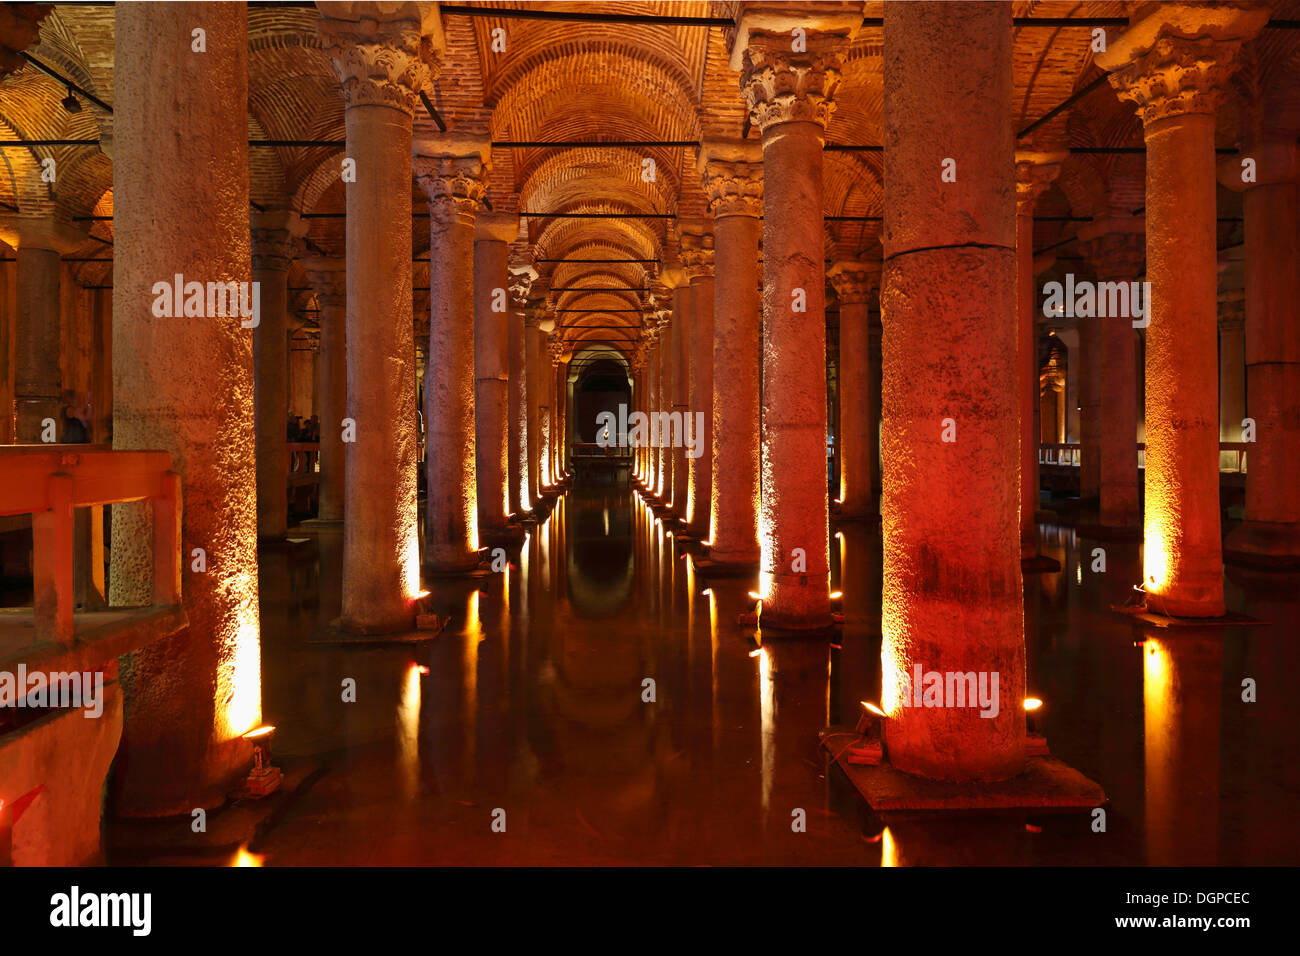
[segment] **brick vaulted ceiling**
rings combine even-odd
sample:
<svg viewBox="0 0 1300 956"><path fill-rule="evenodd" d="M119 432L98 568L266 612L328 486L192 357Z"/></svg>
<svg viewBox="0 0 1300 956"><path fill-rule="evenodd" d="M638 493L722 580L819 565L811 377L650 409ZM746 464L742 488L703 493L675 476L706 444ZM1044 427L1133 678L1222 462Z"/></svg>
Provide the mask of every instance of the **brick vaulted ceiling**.
<svg viewBox="0 0 1300 956"><path fill-rule="evenodd" d="M426 93L449 130L487 134L495 141L672 141L741 135L745 114L738 78L727 63L732 30L722 25L571 22L445 12L446 51ZM707 210L694 147L493 148L488 197L495 211L674 214L680 220L701 219ZM640 326L639 306L637 290L653 288L656 271L676 261L677 219L565 219L529 217L511 252L513 266L557 258L658 260L649 264L537 264L541 288L590 290L556 293L561 308L586 310L564 315L570 339L605 340L607 333L581 326ZM317 10L302 3L249 5L249 139L335 141L344 139L342 94L316 35ZM95 145L3 149L0 204L34 214L50 213L77 221L89 234L83 257L108 257L112 222L87 218L112 214L112 160ZM1074 153L1039 206L1036 246L1067 245L1076 225L1064 220L1143 206L1143 156ZM1021 28L1015 32L1013 123L1022 131L1097 77L1087 28ZM1300 104L1292 97L1300 30L1266 29L1247 48L1233 96L1220 114L1219 147L1236 147L1245 129L1262 122L1300 130ZM261 208L287 207L310 214L343 212L339 146L252 147L250 154L251 198ZM28 53L110 105L113 101L113 12L111 6L54 5ZM867 151L829 151L825 160L826 215L859 218L826 222L827 258L855 258L879 253L878 232L883 200L882 155ZM0 135L7 139L97 139L112 127L90 103L71 115L59 106L68 89L30 64L0 80ZM870 147L882 143L882 29L863 27L845 61L827 143ZM1143 137L1135 112L1104 83L1019 141L1030 148L1141 146ZM529 3L491 0L476 7L719 18L734 15L734 2ZM1017 17L1125 17L1136 3L1048 1L1014 3ZM305 244L312 252L342 256L345 225L340 218L313 218ZM110 263L83 263L75 271L83 285L111 283ZM427 259L429 242L424 218L416 221L413 258ZM1300 18L1300 0L1272 3L1276 18ZM1220 190L1220 217L1238 216L1239 197ZM55 157L60 175L54 183L43 183L38 170L45 157ZM415 114L416 137L438 131L423 109ZM415 286L428 287L428 263L416 261ZM655 182L642 180L644 158L655 159ZM425 213L427 199L412 183L414 209ZM493 52L493 30L505 30L506 49ZM881 17L883 3L865 3L864 16ZM1232 241L1241 227L1227 223L1220 240ZM428 297L416 291L417 322ZM296 273L290 286L307 285Z"/></svg>

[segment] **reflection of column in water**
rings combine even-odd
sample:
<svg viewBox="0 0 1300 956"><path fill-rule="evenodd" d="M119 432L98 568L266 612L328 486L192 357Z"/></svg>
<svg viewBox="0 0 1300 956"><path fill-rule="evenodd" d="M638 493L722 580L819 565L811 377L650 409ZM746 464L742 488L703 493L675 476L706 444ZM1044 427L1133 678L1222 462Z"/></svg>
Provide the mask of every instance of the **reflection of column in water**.
<svg viewBox="0 0 1300 956"><path fill-rule="evenodd" d="M1146 803L1145 824L1148 865L1215 865L1218 861L1222 631L1182 631L1144 627L1144 718Z"/></svg>
<svg viewBox="0 0 1300 956"><path fill-rule="evenodd" d="M415 799L418 793L419 771L419 739L421 696L421 676L418 663L412 662L407 667L401 686L396 721L398 753L398 768L402 785L402 795L409 801Z"/></svg>
<svg viewBox="0 0 1300 956"><path fill-rule="evenodd" d="M818 641L790 640L766 642L762 647L758 659L761 741L762 805L765 811L771 810L778 820L789 820L790 807L798 805L782 798L782 782L801 779L804 771L803 760L808 753L809 743L828 722L829 700L829 645Z"/></svg>

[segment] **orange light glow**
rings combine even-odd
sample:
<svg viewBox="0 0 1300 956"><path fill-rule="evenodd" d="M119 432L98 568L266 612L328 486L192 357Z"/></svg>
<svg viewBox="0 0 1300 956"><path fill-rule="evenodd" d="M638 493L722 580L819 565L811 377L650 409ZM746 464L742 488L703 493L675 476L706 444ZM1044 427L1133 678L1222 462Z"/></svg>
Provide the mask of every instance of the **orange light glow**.
<svg viewBox="0 0 1300 956"><path fill-rule="evenodd" d="M842 591L831 591L828 597L832 600L838 600L842 599L843 595Z"/></svg>
<svg viewBox="0 0 1300 956"><path fill-rule="evenodd" d="M1025 711L1034 711L1040 709L1043 705L1043 701L1037 698L1029 697L1024 700L1023 705Z"/></svg>
<svg viewBox="0 0 1300 956"><path fill-rule="evenodd" d="M760 593L750 590L752 591L747 592L748 597L754 600L762 600L762 596Z"/></svg>
<svg viewBox="0 0 1300 956"><path fill-rule="evenodd" d="M226 702L221 711L224 739L240 737L261 724L261 656L260 652L259 605L255 576L241 571L230 584L231 597L242 596L239 604L232 652L219 668L217 676L217 700Z"/></svg>
<svg viewBox="0 0 1300 956"><path fill-rule="evenodd" d="M266 736L274 732L275 728L273 725L264 725L255 729L249 731L242 736L246 739L255 739Z"/></svg>
<svg viewBox="0 0 1300 956"><path fill-rule="evenodd" d="M868 701L860 701L860 706L865 710L882 718L887 716L884 711L873 703Z"/></svg>
<svg viewBox="0 0 1300 956"><path fill-rule="evenodd" d="M262 867L264 862L265 856L249 852L246 846L241 846L236 852L230 864L231 867Z"/></svg>

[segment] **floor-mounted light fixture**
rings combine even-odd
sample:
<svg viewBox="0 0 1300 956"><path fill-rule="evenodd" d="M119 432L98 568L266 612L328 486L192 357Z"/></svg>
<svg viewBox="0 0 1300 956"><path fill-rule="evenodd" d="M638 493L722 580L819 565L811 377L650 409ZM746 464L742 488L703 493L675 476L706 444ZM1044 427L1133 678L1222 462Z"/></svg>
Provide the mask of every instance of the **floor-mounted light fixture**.
<svg viewBox="0 0 1300 956"><path fill-rule="evenodd" d="M244 734L244 739L248 740L254 745L254 762L253 767L245 781L242 795L260 798L267 796L279 789L283 779L282 771L271 764L270 741L276 728L271 725L264 725Z"/></svg>

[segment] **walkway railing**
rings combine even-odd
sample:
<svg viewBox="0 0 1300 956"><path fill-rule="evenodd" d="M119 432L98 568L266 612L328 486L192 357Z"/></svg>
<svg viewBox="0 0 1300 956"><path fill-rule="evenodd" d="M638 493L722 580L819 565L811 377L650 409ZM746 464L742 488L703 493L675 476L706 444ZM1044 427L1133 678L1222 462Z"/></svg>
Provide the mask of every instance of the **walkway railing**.
<svg viewBox="0 0 1300 956"><path fill-rule="evenodd" d="M286 446L289 457L289 485L310 483L318 481L320 445L318 442L289 442Z"/></svg>
<svg viewBox="0 0 1300 956"><path fill-rule="evenodd" d="M1039 445L1039 464L1062 467L1079 467L1081 444L1077 443L1045 443ZM1220 473L1245 473L1247 469L1246 456L1251 443L1239 442L1220 442ZM1146 443L1136 443L1139 468L1144 468Z"/></svg>
<svg viewBox="0 0 1300 956"><path fill-rule="evenodd" d="M80 445L0 445L0 516L31 514L33 546L34 643L71 645L74 636L75 576L75 508L91 508L91 527L102 528L102 507L107 504L146 500L153 506L152 562L153 572L152 606L163 607L179 606L181 582L181 494L179 474L171 470L171 455L156 451L115 451L106 446ZM82 556L102 578L102 536L91 534L91 553ZM0 659L15 650L12 632L4 631Z"/></svg>

